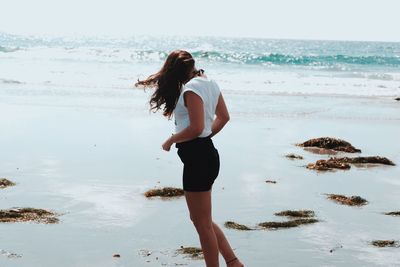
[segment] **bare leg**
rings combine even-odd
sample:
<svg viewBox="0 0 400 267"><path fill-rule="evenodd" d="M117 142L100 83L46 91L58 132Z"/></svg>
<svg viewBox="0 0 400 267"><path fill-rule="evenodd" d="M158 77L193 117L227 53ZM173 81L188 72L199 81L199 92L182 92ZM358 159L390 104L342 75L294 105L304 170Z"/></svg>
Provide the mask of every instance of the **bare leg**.
<svg viewBox="0 0 400 267"><path fill-rule="evenodd" d="M215 233L217 237L219 250L226 261L229 261L235 258L236 258L236 256L233 251L230 245L223 232L218 225L213 222L212 222L214 230ZM236 260L231 262L228 266L236 267L236 266L240 267L245 266L239 261L241 260Z"/></svg>
<svg viewBox="0 0 400 267"><path fill-rule="evenodd" d="M211 190L203 192L191 192L185 191L185 196L187 205L189 209L191 219L198 233L206 264L207 267L219 267L219 253L218 242L216 234L214 230L211 214Z"/></svg>

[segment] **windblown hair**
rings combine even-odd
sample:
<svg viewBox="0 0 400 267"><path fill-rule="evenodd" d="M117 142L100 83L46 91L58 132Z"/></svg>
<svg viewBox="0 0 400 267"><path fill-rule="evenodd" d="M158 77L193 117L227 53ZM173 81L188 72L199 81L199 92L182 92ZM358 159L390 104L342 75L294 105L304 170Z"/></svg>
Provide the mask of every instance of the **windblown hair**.
<svg viewBox="0 0 400 267"><path fill-rule="evenodd" d="M175 50L169 54L162 68L157 73L150 75L146 80L138 80L135 86L150 87L154 87L155 89L154 93L153 93L149 102L150 106L150 110L159 111L157 110L163 109L163 115L169 118L171 117L174 110L180 94L182 86L199 73L195 70L195 61L189 52L181 50Z"/></svg>

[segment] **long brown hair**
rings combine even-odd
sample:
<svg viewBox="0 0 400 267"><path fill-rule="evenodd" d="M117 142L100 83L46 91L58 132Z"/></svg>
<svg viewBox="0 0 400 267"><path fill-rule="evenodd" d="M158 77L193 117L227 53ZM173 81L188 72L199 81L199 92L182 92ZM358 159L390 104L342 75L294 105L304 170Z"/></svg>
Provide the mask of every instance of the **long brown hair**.
<svg viewBox="0 0 400 267"><path fill-rule="evenodd" d="M181 91L182 86L192 78L198 74L195 68L195 61L189 52L181 50L175 50L169 54L162 68L157 73L150 75L146 80L138 80L135 86L149 87L153 87L156 89L152 95L149 102L150 106L150 110L159 111L157 110L163 109L163 115L170 118L174 110Z"/></svg>

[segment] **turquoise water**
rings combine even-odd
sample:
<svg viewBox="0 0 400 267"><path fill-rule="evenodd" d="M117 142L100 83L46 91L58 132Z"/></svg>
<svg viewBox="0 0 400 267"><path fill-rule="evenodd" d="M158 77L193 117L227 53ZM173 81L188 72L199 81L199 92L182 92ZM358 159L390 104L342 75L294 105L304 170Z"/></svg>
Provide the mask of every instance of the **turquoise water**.
<svg viewBox="0 0 400 267"><path fill-rule="evenodd" d="M145 36L122 39L98 38L82 38L78 39L66 38L52 38L24 37L0 33L0 53L12 53L21 50L29 50L37 48L47 49L61 48L70 52L82 49L82 56L87 52L86 48L95 48L100 62L103 57L109 56L117 61L163 61L168 53L177 48L187 49L192 52L194 57L208 62L236 64L275 65L318 66L330 68L346 66L350 68L357 66L383 67L396 69L400 69L400 43L368 42L324 41L278 40L269 39L200 37L185 38L181 37L153 37ZM118 58L118 54L126 52L126 58Z"/></svg>
<svg viewBox="0 0 400 267"><path fill-rule="evenodd" d="M146 77L159 69L169 52L176 49L185 49L192 53L198 67L205 69L207 74L217 78L222 87L227 90L249 94L256 92L271 94L282 94L384 96L394 97L400 94L400 43L327 41L277 40L267 39L198 37L163 37L137 36L123 39L101 38L60 38L19 36L0 33L0 88L9 88L10 84L28 87L36 93L40 92L38 87L49 86L60 89L70 86L74 87L95 88L109 87L118 88L132 88L133 81Z"/></svg>

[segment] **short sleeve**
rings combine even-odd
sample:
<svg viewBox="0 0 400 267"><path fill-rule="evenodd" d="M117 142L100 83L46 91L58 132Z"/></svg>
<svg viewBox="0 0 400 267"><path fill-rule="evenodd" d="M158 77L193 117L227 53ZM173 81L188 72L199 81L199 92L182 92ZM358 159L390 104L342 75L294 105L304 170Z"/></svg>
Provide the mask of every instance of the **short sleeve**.
<svg viewBox="0 0 400 267"><path fill-rule="evenodd" d="M204 104L204 99L200 91L196 88L189 87L185 87L183 91L183 95L186 92L190 91L195 93L196 94L202 99L202 100Z"/></svg>

